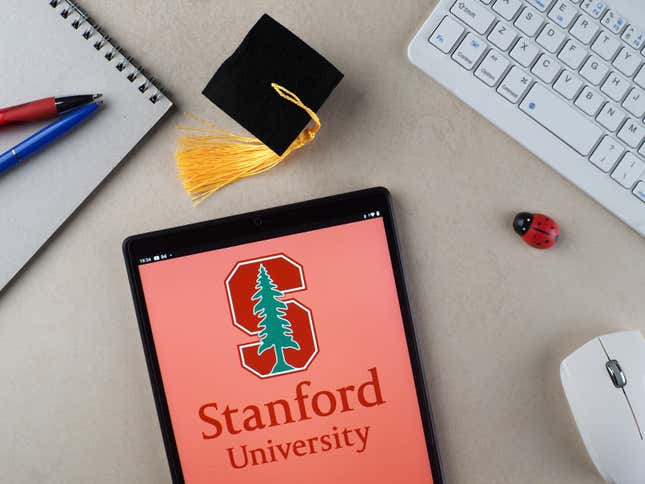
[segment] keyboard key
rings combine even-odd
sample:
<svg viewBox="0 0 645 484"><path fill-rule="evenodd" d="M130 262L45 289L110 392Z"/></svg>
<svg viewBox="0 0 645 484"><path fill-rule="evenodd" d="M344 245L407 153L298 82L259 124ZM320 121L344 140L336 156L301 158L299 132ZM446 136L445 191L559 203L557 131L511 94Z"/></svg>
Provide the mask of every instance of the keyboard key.
<svg viewBox="0 0 645 484"><path fill-rule="evenodd" d="M633 192L635 196L641 200L643 202L645 202L645 182L643 181L639 181L639 182L636 186Z"/></svg>
<svg viewBox="0 0 645 484"><path fill-rule="evenodd" d="M597 19L601 17L604 12L607 8L607 4L605 2L598 0L584 0L581 5L581 8L594 18Z"/></svg>
<svg viewBox="0 0 645 484"><path fill-rule="evenodd" d="M600 30L598 26L588 15L582 14L578 18L574 24L570 31L573 36L586 45L589 44L599 30Z"/></svg>
<svg viewBox="0 0 645 484"><path fill-rule="evenodd" d="M624 18L616 12L612 10L608 10L605 14L601 22L609 31L615 34L620 34L626 26L626 22Z"/></svg>
<svg viewBox="0 0 645 484"><path fill-rule="evenodd" d="M528 67L534 61L537 56L539 52L539 48L530 40L522 36L510 52L510 56L523 66Z"/></svg>
<svg viewBox="0 0 645 484"><path fill-rule="evenodd" d="M613 64L616 68L626 76L630 77L634 74L641 64L642 58L630 48L623 47L614 61Z"/></svg>
<svg viewBox="0 0 645 484"><path fill-rule="evenodd" d="M502 51L506 51L517 37L518 33L513 29L509 27L503 22L498 22L488 36L488 40Z"/></svg>
<svg viewBox="0 0 645 484"><path fill-rule="evenodd" d="M438 48L444 53L448 53L454 46L465 30L460 24L450 17L445 17L429 39L430 43Z"/></svg>
<svg viewBox="0 0 645 484"><path fill-rule="evenodd" d="M645 89L645 66L643 66L640 70L639 72L634 79L634 80L641 88Z"/></svg>
<svg viewBox="0 0 645 484"><path fill-rule="evenodd" d="M497 52L493 50L491 50L476 70L475 75L486 84L492 87L497 83L508 66L509 62Z"/></svg>
<svg viewBox="0 0 645 484"><path fill-rule="evenodd" d="M479 2L475 0L457 0L451 9L451 13L461 20L477 32L483 34L489 29L496 17L485 7Z"/></svg>
<svg viewBox="0 0 645 484"><path fill-rule="evenodd" d="M471 70L473 67L481 57L486 49L486 44L470 32L464 39L455 51L452 58L466 69Z"/></svg>
<svg viewBox="0 0 645 484"><path fill-rule="evenodd" d="M521 0L497 0L493 6L493 10L507 20L511 20L517 13L522 5Z"/></svg>
<svg viewBox="0 0 645 484"><path fill-rule="evenodd" d="M642 123L638 120L632 119L628 119L619 132L617 136L631 148L639 148L642 142L645 137L645 128Z"/></svg>
<svg viewBox="0 0 645 484"><path fill-rule="evenodd" d="M569 39L558 56L559 59L563 61L566 65L575 70L578 70L587 55L586 48L581 44L571 39Z"/></svg>
<svg viewBox="0 0 645 484"><path fill-rule="evenodd" d="M640 51L645 43L645 35L642 31L637 28L633 26L629 26L622 35L622 39L627 43L633 48Z"/></svg>
<svg viewBox="0 0 645 484"><path fill-rule="evenodd" d="M554 59L549 56L542 54L532 69L531 72L547 84L551 84L559 73L561 69L561 66Z"/></svg>
<svg viewBox="0 0 645 484"><path fill-rule="evenodd" d="M609 68L602 60L595 56L590 56L585 63L583 67L580 72L581 75L591 83L598 86L608 73Z"/></svg>
<svg viewBox="0 0 645 484"><path fill-rule="evenodd" d="M550 5L552 4L553 0L527 0L527 3L531 5L537 9L542 12L545 12Z"/></svg>
<svg viewBox="0 0 645 484"><path fill-rule="evenodd" d="M611 103L607 103L602 109L596 118L599 123L605 127L608 131L615 132L619 127L626 117L625 113L616 106Z"/></svg>
<svg viewBox="0 0 645 484"><path fill-rule="evenodd" d="M624 98L628 91L630 86L629 82L614 72L612 72L607 79L601 88L601 91L608 95L612 99L615 101L620 101Z"/></svg>
<svg viewBox="0 0 645 484"><path fill-rule="evenodd" d="M638 118L642 118L645 114L645 92L637 88L633 88L630 92L627 97L623 103L623 107L629 111L633 115Z"/></svg>
<svg viewBox="0 0 645 484"><path fill-rule="evenodd" d="M556 52L562 44L565 38L565 33L556 26L554 24L548 23L541 32L537 38L537 42L541 45L547 50L552 53Z"/></svg>
<svg viewBox="0 0 645 484"><path fill-rule="evenodd" d="M532 77L528 75L516 66L513 66L496 91L509 101L515 104L521 98L533 81Z"/></svg>
<svg viewBox="0 0 645 484"><path fill-rule="evenodd" d="M595 116L598 112L601 107L605 102L605 98L596 91L586 86L582 91L576 100L575 103L579 108L587 114L591 116Z"/></svg>
<svg viewBox="0 0 645 484"><path fill-rule="evenodd" d="M602 130L582 114L571 107L568 103L540 84L535 84L531 89L520 105L520 109L583 156L587 157L602 135Z"/></svg>
<svg viewBox="0 0 645 484"><path fill-rule="evenodd" d="M623 147L616 140L606 135L590 157L590 161L604 172L607 173L612 170L619 158L624 152Z"/></svg>
<svg viewBox="0 0 645 484"><path fill-rule="evenodd" d="M554 6L549 13L549 17L558 25L563 28L567 29L575 17L577 13L577 8L568 0L558 0Z"/></svg>
<svg viewBox="0 0 645 484"><path fill-rule="evenodd" d="M543 18L533 7L527 6L521 13L515 22L515 26L528 36L531 37L535 36L537 32L543 23Z"/></svg>
<svg viewBox="0 0 645 484"><path fill-rule="evenodd" d="M612 174L612 178L619 182L624 187L630 189L638 181L645 170L645 164L631 152L627 152Z"/></svg>
<svg viewBox="0 0 645 484"><path fill-rule="evenodd" d="M579 91L583 84L583 82L575 75L569 71L565 70L559 77L554 86L554 89L567 99L572 101L576 95Z"/></svg>
<svg viewBox="0 0 645 484"><path fill-rule="evenodd" d="M606 60L611 60L615 56L617 52L620 47L620 40L606 31L603 31L597 38L591 47L593 51L597 53L601 57Z"/></svg>

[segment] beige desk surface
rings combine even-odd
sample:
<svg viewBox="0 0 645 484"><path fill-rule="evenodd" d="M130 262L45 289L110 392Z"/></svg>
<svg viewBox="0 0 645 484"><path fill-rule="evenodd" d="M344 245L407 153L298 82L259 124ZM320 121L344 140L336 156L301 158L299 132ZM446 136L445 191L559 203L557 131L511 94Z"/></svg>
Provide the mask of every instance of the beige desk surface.
<svg viewBox="0 0 645 484"><path fill-rule="evenodd" d="M406 45L431 9L432 2L417 0L320 0L313 3L293 0L193 0L173 1L85 0L81 3L168 86L179 109L144 143L0 297L0 481L4 483L169 483L170 479L121 253L121 241L128 235L376 185L389 186L394 198L411 288L411 298L425 352L425 361L448 483L582 484L600 482L579 438L561 390L558 371L561 358L593 336L622 329L645 328L645 241L518 145L407 62ZM193 208L174 176L175 125L182 123L181 111L190 111L232 128L234 124L199 93L209 77L263 12L268 12L320 50L347 75L321 112L324 126L315 143L273 171L228 187L199 208ZM558 219L564 232L558 249L545 254L528 248L509 228L513 213L522 210L544 211Z"/></svg>

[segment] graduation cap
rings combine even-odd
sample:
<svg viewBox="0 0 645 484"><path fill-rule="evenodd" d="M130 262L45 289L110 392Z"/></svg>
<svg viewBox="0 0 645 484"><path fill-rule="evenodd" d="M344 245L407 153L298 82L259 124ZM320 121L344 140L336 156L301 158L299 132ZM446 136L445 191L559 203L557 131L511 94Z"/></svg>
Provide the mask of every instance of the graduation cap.
<svg viewBox="0 0 645 484"><path fill-rule="evenodd" d="M256 137L240 136L221 130L204 120L191 116L203 124L199 128L182 127L184 134L180 139L177 156L180 175L187 190L197 204L222 186L238 179L266 171L279 163L291 153L312 141L320 128L320 121L316 113L340 81L343 76L332 64L295 35L268 15L264 14L257 22L231 57L224 62L204 89L203 94Z"/></svg>

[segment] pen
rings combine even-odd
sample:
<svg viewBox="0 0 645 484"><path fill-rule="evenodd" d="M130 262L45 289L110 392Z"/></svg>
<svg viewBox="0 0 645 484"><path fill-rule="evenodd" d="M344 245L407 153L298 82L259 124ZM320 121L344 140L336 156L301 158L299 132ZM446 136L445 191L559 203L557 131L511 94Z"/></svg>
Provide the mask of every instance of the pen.
<svg viewBox="0 0 645 484"><path fill-rule="evenodd" d="M62 97L51 97L34 101L2 109L0 109L0 126L6 125L19 122L30 122L43 120L57 117L85 104L87 104L100 98L102 94L94 94L92 95L82 95Z"/></svg>
<svg viewBox="0 0 645 484"><path fill-rule="evenodd" d="M87 119L101 106L102 100L92 102L74 110L34 134L11 149L0 155L0 175L36 152L68 133Z"/></svg>

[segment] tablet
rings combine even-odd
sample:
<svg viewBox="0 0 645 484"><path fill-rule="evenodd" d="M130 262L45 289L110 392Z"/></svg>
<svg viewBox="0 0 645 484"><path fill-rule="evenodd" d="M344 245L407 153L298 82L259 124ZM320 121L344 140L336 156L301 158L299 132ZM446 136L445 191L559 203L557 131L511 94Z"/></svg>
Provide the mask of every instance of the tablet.
<svg viewBox="0 0 645 484"><path fill-rule="evenodd" d="M429 403L411 317L388 192L383 187L366 190L128 238L124 243L124 252L159 419L174 483L296 484L365 483L442 484L443 480Z"/></svg>

